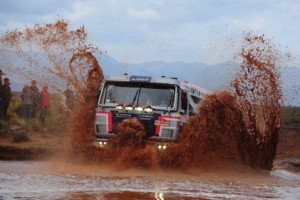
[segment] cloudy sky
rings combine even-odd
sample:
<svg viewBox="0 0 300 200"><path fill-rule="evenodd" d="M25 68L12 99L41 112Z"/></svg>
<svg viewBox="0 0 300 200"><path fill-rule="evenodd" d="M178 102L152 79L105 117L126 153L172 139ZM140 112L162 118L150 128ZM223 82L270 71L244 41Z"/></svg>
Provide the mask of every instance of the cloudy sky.
<svg viewBox="0 0 300 200"><path fill-rule="evenodd" d="M214 64L232 59L234 53L240 46L240 42L244 33L251 32L259 35L263 34L282 49L289 52L295 57L300 57L300 1L295 0L180 0L50 0L1 0L0 13L0 32L18 28L20 29L39 23L52 23L59 19L66 19L74 29L84 25L89 36L89 41L108 53L112 57L122 62L137 63L152 61L165 61L201 62L209 64Z"/></svg>

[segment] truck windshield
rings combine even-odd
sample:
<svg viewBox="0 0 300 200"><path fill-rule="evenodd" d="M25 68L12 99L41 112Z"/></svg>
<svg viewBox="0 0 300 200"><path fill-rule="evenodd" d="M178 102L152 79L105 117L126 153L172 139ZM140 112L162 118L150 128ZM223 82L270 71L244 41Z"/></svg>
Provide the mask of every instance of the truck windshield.
<svg viewBox="0 0 300 200"><path fill-rule="evenodd" d="M174 108L175 92L175 85L168 85L148 83L132 82L106 82L102 95L100 103L105 106L114 106L120 104L125 104L145 106L151 106L152 108L165 110L166 109L170 109Z"/></svg>

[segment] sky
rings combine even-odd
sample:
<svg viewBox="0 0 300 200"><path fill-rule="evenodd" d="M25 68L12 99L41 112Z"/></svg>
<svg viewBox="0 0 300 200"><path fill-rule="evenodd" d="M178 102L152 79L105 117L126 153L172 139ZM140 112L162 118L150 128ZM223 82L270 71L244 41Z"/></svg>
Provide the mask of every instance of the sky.
<svg viewBox="0 0 300 200"><path fill-rule="evenodd" d="M111 56L119 61L129 63L139 63L155 61L175 62L179 61L188 63L199 62L210 64L215 64L231 60L241 45L241 38L247 33L264 35L283 51L287 51L295 58L300 57L300 1L296 0L181 0L59 0L1 0L0 13L0 32L2 33L8 30L21 29L43 23L53 23L60 19L67 20L74 29L84 26L88 34L89 41Z"/></svg>

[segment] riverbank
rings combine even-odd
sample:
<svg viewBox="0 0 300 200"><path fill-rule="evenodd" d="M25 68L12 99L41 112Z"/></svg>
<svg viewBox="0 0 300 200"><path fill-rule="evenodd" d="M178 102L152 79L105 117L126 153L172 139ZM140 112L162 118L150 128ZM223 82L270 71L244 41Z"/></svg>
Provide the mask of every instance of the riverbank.
<svg viewBox="0 0 300 200"><path fill-rule="evenodd" d="M26 133L26 137L28 137L28 140L20 141L15 141L16 136L4 136L0 137L0 160L44 160L49 158L60 149L61 145L66 144L66 134L62 133L53 133L55 134L30 132L31 133ZM15 133L20 135L24 133L22 133Z"/></svg>
<svg viewBox="0 0 300 200"><path fill-rule="evenodd" d="M278 142L276 157L273 163L273 168L276 169L281 169L290 170L296 172L300 172L300 127L298 126L291 127L287 126L288 127L283 127L280 133L279 138L279 144Z"/></svg>

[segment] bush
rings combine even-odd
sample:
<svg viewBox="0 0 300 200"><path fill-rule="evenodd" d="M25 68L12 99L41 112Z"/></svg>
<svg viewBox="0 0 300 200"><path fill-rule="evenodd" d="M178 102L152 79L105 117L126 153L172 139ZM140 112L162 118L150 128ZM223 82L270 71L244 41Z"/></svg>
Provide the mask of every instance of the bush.
<svg viewBox="0 0 300 200"><path fill-rule="evenodd" d="M288 106L290 107L284 107L283 110L282 114L283 118L283 124L286 125L300 125L300 107L294 107Z"/></svg>
<svg viewBox="0 0 300 200"><path fill-rule="evenodd" d="M9 135L11 133L10 126L8 122L2 119L0 121L0 135Z"/></svg>
<svg viewBox="0 0 300 200"><path fill-rule="evenodd" d="M69 119L67 118L72 117L67 115L63 112L58 104L54 102L51 106L50 108L50 112L46 119L46 127L49 131L54 132L61 132L66 131L67 127L67 122Z"/></svg>
<svg viewBox="0 0 300 200"><path fill-rule="evenodd" d="M18 133L20 134L15 134L17 135L13 136L13 142L16 143L25 142L30 141L30 140L29 136L25 133Z"/></svg>

